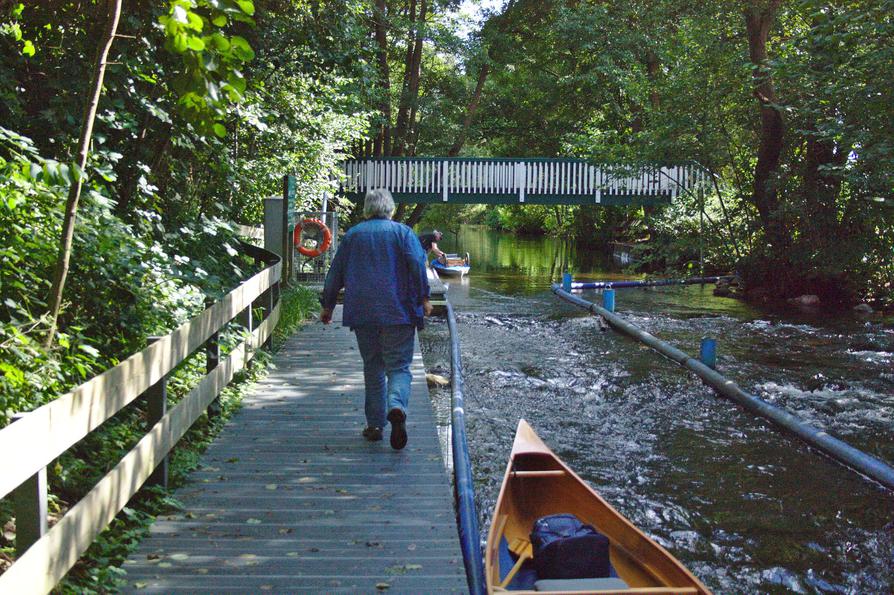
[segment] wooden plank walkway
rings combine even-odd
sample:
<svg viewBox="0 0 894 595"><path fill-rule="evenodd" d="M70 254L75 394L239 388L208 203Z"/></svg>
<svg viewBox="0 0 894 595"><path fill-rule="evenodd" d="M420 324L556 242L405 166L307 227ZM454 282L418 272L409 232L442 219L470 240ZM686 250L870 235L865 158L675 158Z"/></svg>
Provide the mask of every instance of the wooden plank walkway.
<svg viewBox="0 0 894 595"><path fill-rule="evenodd" d="M418 344L413 364L413 381L407 426L410 443L400 452L389 447L387 427L383 441L369 444L359 434L365 425L362 365L352 332L340 326L341 306L337 307L332 325L311 324L291 338L274 358L276 369L245 398L244 404L203 457L201 466L174 496L185 505L182 513L157 519L150 534L125 563L128 584L124 592L276 592L427 593L468 591L458 539L450 486L442 459Z"/></svg>

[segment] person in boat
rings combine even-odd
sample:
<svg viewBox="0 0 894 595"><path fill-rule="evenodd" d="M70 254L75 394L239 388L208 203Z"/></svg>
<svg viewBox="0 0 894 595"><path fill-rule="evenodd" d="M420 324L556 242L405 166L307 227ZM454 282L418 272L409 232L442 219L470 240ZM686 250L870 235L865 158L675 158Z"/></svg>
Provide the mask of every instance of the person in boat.
<svg viewBox="0 0 894 595"><path fill-rule="evenodd" d="M437 242L441 240L443 236L442 232L433 229L431 232L419 235L419 240L426 254L433 254L435 258L441 259L442 261L446 258L446 254L437 247Z"/></svg>
<svg viewBox="0 0 894 595"><path fill-rule="evenodd" d="M407 444L406 420L411 384L410 366L413 358L416 329L423 328L424 316L430 315L432 308L429 299L430 290L426 270L426 257L415 234L408 226L391 220L395 207L391 193L383 188L367 192L364 204L364 221L351 228L340 242L326 277L321 303L321 320L323 324L330 324L339 291L345 288L342 325L350 328L355 334L364 369L366 427L361 434L369 441L381 441L386 420L391 424L390 445L398 451Z"/></svg>

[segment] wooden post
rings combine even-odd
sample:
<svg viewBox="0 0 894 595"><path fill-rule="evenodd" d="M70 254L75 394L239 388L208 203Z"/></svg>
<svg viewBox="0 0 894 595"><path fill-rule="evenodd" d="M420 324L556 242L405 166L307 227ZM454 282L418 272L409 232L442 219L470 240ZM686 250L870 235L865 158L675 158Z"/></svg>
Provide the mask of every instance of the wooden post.
<svg viewBox="0 0 894 595"><path fill-rule="evenodd" d="M25 551L45 534L48 528L47 515L47 477L45 466L14 490L12 494L16 521L16 536L15 540L16 556L21 557ZM28 413L17 413L12 418L13 422L24 417Z"/></svg>
<svg viewBox="0 0 894 595"><path fill-rule="evenodd" d="M215 331L205 344L206 360L206 374L210 374L218 366L220 359L219 332ZM214 419L220 416L221 408L219 394L209 405L207 410L208 418ZM206 298L206 307L213 305L214 300L210 298Z"/></svg>
<svg viewBox="0 0 894 595"><path fill-rule="evenodd" d="M147 405L147 425L150 430L154 426L165 416L167 407L167 375L144 392ZM166 455L152 473L147 480L145 485L152 486L159 486L167 488L168 484L168 458ZM163 337L153 336L148 338L148 343L151 345Z"/></svg>
<svg viewBox="0 0 894 595"><path fill-rule="evenodd" d="M293 261L292 260L293 253L292 246L292 231L289 224L289 215L290 211L294 205L296 193L295 178L293 175L285 175L283 178L283 196L281 220L283 233L282 238L281 254L282 258L282 278L284 283L288 285L291 278Z"/></svg>
<svg viewBox="0 0 894 595"><path fill-rule="evenodd" d="M703 236L703 227L705 203L704 185L699 183L698 188L699 212L699 254L700 276L704 278L704 262L703 243L704 245Z"/></svg>
<svg viewBox="0 0 894 595"><path fill-rule="evenodd" d="M270 317L279 298L280 282L278 281L262 295L264 307L264 318L265 320ZM272 350L272 339L273 335L272 332L262 346L269 351Z"/></svg>

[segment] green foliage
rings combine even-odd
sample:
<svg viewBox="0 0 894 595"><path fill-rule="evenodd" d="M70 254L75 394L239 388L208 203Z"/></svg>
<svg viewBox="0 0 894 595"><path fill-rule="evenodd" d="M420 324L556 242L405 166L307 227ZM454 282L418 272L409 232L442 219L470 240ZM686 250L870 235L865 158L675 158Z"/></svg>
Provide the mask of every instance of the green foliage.
<svg viewBox="0 0 894 595"><path fill-rule="evenodd" d="M780 293L821 290L832 282L846 289L845 301L867 297L890 300L890 257L894 244L894 209L889 208L894 192L894 97L893 2L831 4L809 0L782 4L768 36L769 68L785 127L780 165L770 178L781 204L768 218L786 230L783 244L767 251L767 223L759 215L753 193L760 126L742 7L723 1L694 5L665 0L657 2L596 3L518 2L505 14L493 17L483 33L495 67L486 87L479 117L466 146L469 155L578 156L601 162L658 162L695 159L717 175L718 187L706 189L703 216L697 196L685 196L670 208L630 210L623 214L573 209L570 228L582 242L600 244L609 239L650 239L653 249L649 266L687 265L693 254L693 241L701 224L703 249L710 267L747 269L768 258L775 265L751 271L754 283L775 287ZM522 217L512 208L501 207L488 214L491 224L510 229L537 228L554 230L555 213L535 208ZM599 237L607 230L614 238Z"/></svg>
<svg viewBox="0 0 894 595"><path fill-rule="evenodd" d="M226 137L226 128L222 122L227 117L229 104L241 101L246 88L246 81L240 69L254 58L255 53L246 39L239 35L227 35L225 29L230 22L253 24L254 4L249 0L171 0L168 13L157 18L165 33L165 49L182 57L181 71L172 79L172 86L179 96L177 104L186 119L202 133Z"/></svg>

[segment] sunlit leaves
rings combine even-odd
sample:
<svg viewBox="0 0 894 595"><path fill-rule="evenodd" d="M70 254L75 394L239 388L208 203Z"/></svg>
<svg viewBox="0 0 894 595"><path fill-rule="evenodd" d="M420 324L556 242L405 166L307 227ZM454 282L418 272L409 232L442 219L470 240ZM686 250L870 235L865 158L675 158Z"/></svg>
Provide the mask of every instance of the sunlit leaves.
<svg viewBox="0 0 894 595"><path fill-rule="evenodd" d="M246 85L240 67L254 59L254 51L246 39L239 35L229 35L225 29L232 21L251 25L255 7L250 0L171 0L169 13L158 18L166 36L165 49L182 57L183 69L174 82L174 87L179 94L179 106L184 116L202 133L224 137L226 130L221 121L226 117L228 105L242 101Z"/></svg>

